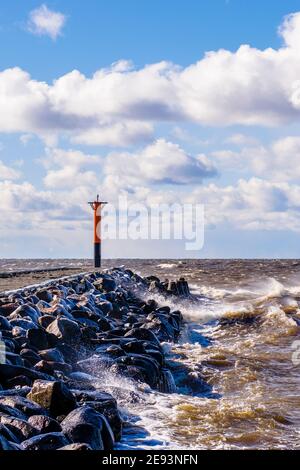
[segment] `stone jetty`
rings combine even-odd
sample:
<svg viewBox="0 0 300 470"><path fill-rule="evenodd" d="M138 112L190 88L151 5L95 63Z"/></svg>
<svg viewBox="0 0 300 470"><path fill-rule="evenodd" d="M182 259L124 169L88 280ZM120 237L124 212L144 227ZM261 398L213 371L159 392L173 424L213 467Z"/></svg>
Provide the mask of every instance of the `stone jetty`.
<svg viewBox="0 0 300 470"><path fill-rule="evenodd" d="M143 277L124 268L116 268L103 272L92 272L65 278L3 294L0 299L0 450L111 450L122 437L122 419L115 397L94 386L91 378L100 371L104 374L116 374L166 393L173 391L170 371L166 368L162 342L174 342L178 338L183 319L180 310L172 311L163 300L190 297L188 284L184 279L162 282L155 276Z"/></svg>

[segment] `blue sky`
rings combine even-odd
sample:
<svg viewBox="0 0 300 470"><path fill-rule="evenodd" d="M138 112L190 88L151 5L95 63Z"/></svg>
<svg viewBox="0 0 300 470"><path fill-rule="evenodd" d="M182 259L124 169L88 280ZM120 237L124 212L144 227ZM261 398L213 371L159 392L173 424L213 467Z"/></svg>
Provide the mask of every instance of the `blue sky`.
<svg viewBox="0 0 300 470"><path fill-rule="evenodd" d="M91 0L87 2L60 0L47 2L12 0L0 5L0 36L2 43L0 62L0 201L0 257L90 257L91 219L84 202L99 191L114 204L119 194L129 193L132 202L191 202L204 204L206 216L205 245L201 251L185 252L183 242L105 241L106 257L299 257L300 207L300 140L299 136L300 102L298 92L300 84L300 1L192 0L181 1Z"/></svg>

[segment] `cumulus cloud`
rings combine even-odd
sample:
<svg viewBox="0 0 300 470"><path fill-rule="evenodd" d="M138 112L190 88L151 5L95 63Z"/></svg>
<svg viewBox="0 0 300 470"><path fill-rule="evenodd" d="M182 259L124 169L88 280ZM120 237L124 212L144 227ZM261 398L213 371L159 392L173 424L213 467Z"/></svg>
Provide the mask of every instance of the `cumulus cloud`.
<svg viewBox="0 0 300 470"><path fill-rule="evenodd" d="M45 35L50 37L51 39L56 40L59 35L61 35L64 26L66 22L66 16L60 12L53 11L49 9L45 4L44 4L39 7L33 10L29 13L28 30L32 33L38 35Z"/></svg>
<svg viewBox="0 0 300 470"><path fill-rule="evenodd" d="M46 158L43 159L42 162L48 171L43 181L47 188L60 189L75 188L81 186L86 186L91 188L91 190L97 187L99 180L95 171L85 168L91 165L99 165L98 174L100 171L100 166L101 158L96 155L89 155L77 150L66 150L55 148L57 149L48 149Z"/></svg>
<svg viewBox="0 0 300 470"><path fill-rule="evenodd" d="M21 177L21 173L18 171L12 168L7 166L0 160L0 180L15 180L20 178Z"/></svg>
<svg viewBox="0 0 300 470"><path fill-rule="evenodd" d="M254 137L247 135L239 133L229 136L226 140L225 138L225 143L232 144L237 146L252 145L250 146L256 145L259 143L257 139Z"/></svg>
<svg viewBox="0 0 300 470"><path fill-rule="evenodd" d="M99 123L98 127L96 127L80 132L72 138L72 141L76 143L88 145L94 145L120 147L128 146L142 142L148 141L152 138L154 130L152 125L148 123L136 121L129 121L125 122L119 122L105 123L103 124Z"/></svg>
<svg viewBox="0 0 300 470"><path fill-rule="evenodd" d="M105 161L104 172L107 176L121 181L123 185L164 184L174 184L179 185L196 184L200 184L204 178L216 176L217 172L216 168L205 155L200 155L193 157L188 154L178 145L159 138L157 141L134 153L124 152L118 153L114 152L109 155Z"/></svg>
<svg viewBox="0 0 300 470"><path fill-rule="evenodd" d="M87 145L127 145L149 139L153 125L163 122L178 124L185 122L191 122L203 125L224 126L237 124L270 126L299 121L300 114L300 63L299 58L300 12L287 17L280 29L284 44L278 49L269 48L264 50L242 45L234 53L223 49L206 53L201 60L184 68L165 61L135 70L130 62L124 60L97 71L91 78L75 70L60 77L50 84L32 79L26 72L18 68L4 70L0 75L0 102L2 113L0 119L0 132L34 133L46 139L57 135L64 134Z"/></svg>
<svg viewBox="0 0 300 470"><path fill-rule="evenodd" d="M221 150L213 152L210 156L213 161L215 161L217 166L225 172L240 171L246 171L265 178L276 181L293 181L295 182L300 180L300 137L296 136L288 136L277 140L268 145L263 145L259 144L243 147L239 151L227 150Z"/></svg>
<svg viewBox="0 0 300 470"><path fill-rule="evenodd" d="M187 201L201 203L205 205L205 214L207 222L216 225L223 223L229 224L229 226L241 229L255 230L259 229L266 230L290 230L300 232L300 187L297 185L292 185L288 183L276 183L256 178L251 178L248 180L242 179L238 181L236 185L231 185L223 187L212 184L204 187L200 187L195 190L187 197Z"/></svg>

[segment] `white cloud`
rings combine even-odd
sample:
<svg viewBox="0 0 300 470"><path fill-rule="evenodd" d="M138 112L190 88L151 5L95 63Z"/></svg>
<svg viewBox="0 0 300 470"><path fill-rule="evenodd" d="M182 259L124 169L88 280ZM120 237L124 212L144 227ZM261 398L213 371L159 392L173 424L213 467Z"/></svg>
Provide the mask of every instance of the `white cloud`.
<svg viewBox="0 0 300 470"><path fill-rule="evenodd" d="M31 11L29 15L28 26L28 30L32 33L38 35L44 35L48 36L54 40L62 33L62 30L66 22L66 16L62 13L51 10L44 4L39 7Z"/></svg>
<svg viewBox="0 0 300 470"><path fill-rule="evenodd" d="M3 180L15 180L20 178L21 177L21 173L18 171L12 168L7 166L0 160L0 181Z"/></svg>
<svg viewBox="0 0 300 470"><path fill-rule="evenodd" d="M79 186L86 186L91 188L91 190L97 187L99 180L100 167L101 159L98 155L88 155L76 150L48 149L46 158L42 160L42 162L48 171L43 181L47 188L60 189L75 188ZM98 165L98 173L86 168L91 165Z"/></svg>
<svg viewBox="0 0 300 470"><path fill-rule="evenodd" d="M178 145L167 141L163 139L160 139L140 150L134 153L125 152L117 153L115 152L110 154L105 161L104 172L108 177L121 181L123 186L129 185L160 184L200 184L204 178L216 176L217 171L213 164L209 161L205 155L200 155L193 157L189 155Z"/></svg>
<svg viewBox="0 0 300 470"><path fill-rule="evenodd" d="M287 183L275 183L256 178L252 178L248 180L243 179L239 180L235 186L231 186L220 187L214 184L197 188L187 198L188 201L201 203L205 205L205 215L207 223L216 225L225 223L234 228L252 230L273 230L278 231L289 230L300 232L300 187L297 185L291 185Z"/></svg>
<svg viewBox="0 0 300 470"><path fill-rule="evenodd" d="M153 126L149 123L134 121L128 121L126 122L115 122L103 124L103 126L100 122L98 127L92 128L85 131L81 132L72 138L72 141L76 143L88 145L97 145L119 147L129 146L140 142L144 142L151 139L153 135Z"/></svg>
<svg viewBox="0 0 300 470"><path fill-rule="evenodd" d="M24 146L27 146L28 144L34 137L32 134L23 134L20 136L20 140Z"/></svg>
<svg viewBox="0 0 300 470"><path fill-rule="evenodd" d="M75 70L57 79L51 84L34 80L25 72L17 68L4 70L0 75L0 104L2 112L0 118L0 132L34 133L49 141L62 134L89 145L127 145L149 139L153 125L166 121L177 125L183 122L194 122L202 125L223 126L236 124L245 125L263 125L270 126L300 121L300 63L299 58L300 12L286 18L280 32L285 43L281 48L260 50L243 44L236 52L220 50L208 53L195 64L182 68L165 61L135 70L129 61L120 61L107 68L99 70L90 78Z"/></svg>
<svg viewBox="0 0 300 470"><path fill-rule="evenodd" d="M237 146L252 145L250 146L256 145L259 143L257 139L251 136L239 133L238 134L234 134L225 139L225 143L232 144Z"/></svg>
<svg viewBox="0 0 300 470"><path fill-rule="evenodd" d="M217 162L217 166L225 172L240 171L245 171L262 177L268 180L279 181L293 181L295 182L300 180L300 137L296 136L289 136L275 141L269 145L265 146L259 144L242 148L238 151L226 150L215 151L211 155L212 160Z"/></svg>

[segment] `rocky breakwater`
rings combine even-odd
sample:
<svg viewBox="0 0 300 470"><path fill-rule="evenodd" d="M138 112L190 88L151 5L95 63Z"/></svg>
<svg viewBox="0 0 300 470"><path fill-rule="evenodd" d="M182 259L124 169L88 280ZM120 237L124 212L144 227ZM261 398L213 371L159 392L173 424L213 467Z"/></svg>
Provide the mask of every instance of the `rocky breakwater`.
<svg viewBox="0 0 300 470"><path fill-rule="evenodd" d="M0 364L0 450L111 450L122 435L122 420L115 397L94 386L92 377L103 377L107 374L121 375L164 392L171 392L173 387L170 372L165 366L165 359L161 342L177 340L183 318L180 311L171 311L168 306L159 306L155 299L147 300L154 292L165 298L169 296L190 296L187 283L182 279L177 282L162 282L154 276L143 278L126 269L116 268L104 273L89 273L50 282L42 286L30 287L0 297L0 323L2 354Z"/></svg>

